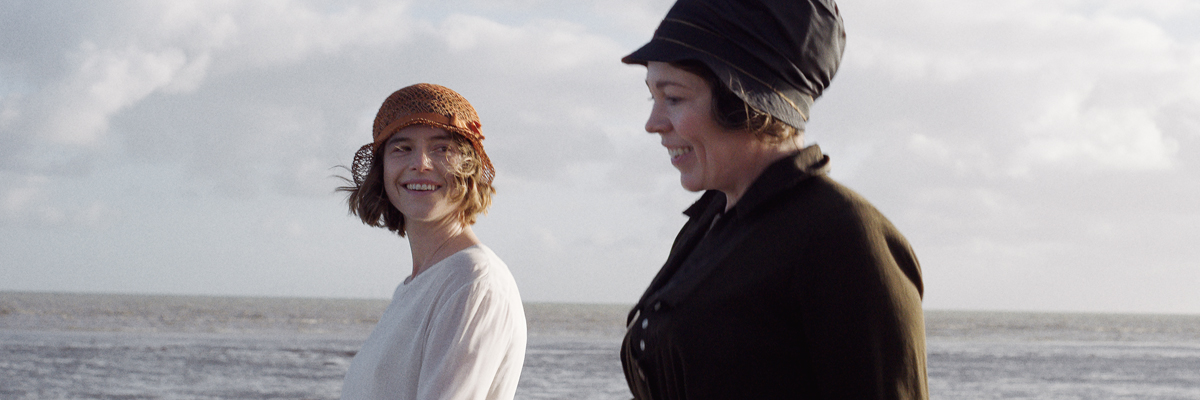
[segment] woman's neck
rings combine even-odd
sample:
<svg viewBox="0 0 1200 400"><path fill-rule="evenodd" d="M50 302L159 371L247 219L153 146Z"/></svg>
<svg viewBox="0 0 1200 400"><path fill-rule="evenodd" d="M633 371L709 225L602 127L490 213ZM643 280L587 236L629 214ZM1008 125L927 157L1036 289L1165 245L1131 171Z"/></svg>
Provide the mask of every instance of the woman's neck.
<svg viewBox="0 0 1200 400"><path fill-rule="evenodd" d="M752 146L746 149L743 169L745 173L734 186L726 190L721 190L726 196L725 211L731 209L765 170L772 164L798 151L803 148L803 140L799 137L794 137L790 139L775 143L764 142L760 139L755 141L759 146Z"/></svg>
<svg viewBox="0 0 1200 400"><path fill-rule="evenodd" d="M409 242L413 268L412 275L414 277L440 261L462 250L480 243L470 226L457 221L447 221L436 223L413 221L405 227Z"/></svg>

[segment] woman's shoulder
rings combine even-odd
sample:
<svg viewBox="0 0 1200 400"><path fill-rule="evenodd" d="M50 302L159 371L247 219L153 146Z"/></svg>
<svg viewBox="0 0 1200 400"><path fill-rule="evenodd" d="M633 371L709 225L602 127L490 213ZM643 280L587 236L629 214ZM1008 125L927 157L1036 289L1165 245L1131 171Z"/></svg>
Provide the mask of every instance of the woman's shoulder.
<svg viewBox="0 0 1200 400"><path fill-rule="evenodd" d="M524 319L523 302L515 280L505 263L487 246L479 244L463 250L452 256L451 265L446 265L450 271L454 295L462 304L470 304L470 309L481 310L488 313L507 315L512 321L519 321L514 327L520 327L523 333Z"/></svg>
<svg viewBox="0 0 1200 400"><path fill-rule="evenodd" d="M794 188L777 209L772 218L779 224L787 225L804 230L815 229L827 231L831 228L835 230L862 229L874 231L881 229L892 234L898 234L889 219L867 199L855 191L826 176L820 176Z"/></svg>
<svg viewBox="0 0 1200 400"><path fill-rule="evenodd" d="M487 246L481 243L479 243L461 250L447 258L445 262L461 273L468 272L473 276L483 276L488 275L497 270L507 271L507 265Z"/></svg>
<svg viewBox="0 0 1200 400"><path fill-rule="evenodd" d="M857 192L827 176L815 176L787 190L777 199L781 201L782 210L786 213L810 214L829 217L836 216L843 217L849 214L873 213L878 212L870 202Z"/></svg>
<svg viewBox="0 0 1200 400"><path fill-rule="evenodd" d="M488 247L483 244L477 244L460 251L443 261L448 264L444 266L451 279L458 284L464 286L470 286L476 290L499 290L517 293L515 280L508 268L507 264Z"/></svg>

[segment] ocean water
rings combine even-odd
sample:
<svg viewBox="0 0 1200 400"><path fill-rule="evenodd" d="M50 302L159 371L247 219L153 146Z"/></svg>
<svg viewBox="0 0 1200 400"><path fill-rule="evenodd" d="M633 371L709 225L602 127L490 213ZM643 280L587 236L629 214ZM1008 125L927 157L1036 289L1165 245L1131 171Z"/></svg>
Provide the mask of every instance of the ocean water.
<svg viewBox="0 0 1200 400"><path fill-rule="evenodd" d="M0 399L336 399L348 363L386 305L386 300L282 299L23 293L0 293ZM1012 313L927 311L929 385L932 399L1200 399L1200 316ZM627 305L526 304L530 335L525 368L517 391L517 399L629 399L617 354Z"/></svg>

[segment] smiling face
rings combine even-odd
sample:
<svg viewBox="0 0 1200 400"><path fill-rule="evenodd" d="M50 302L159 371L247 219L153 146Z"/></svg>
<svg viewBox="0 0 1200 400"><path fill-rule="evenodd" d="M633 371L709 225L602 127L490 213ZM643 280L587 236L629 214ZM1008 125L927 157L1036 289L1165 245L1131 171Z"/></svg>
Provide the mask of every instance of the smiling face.
<svg viewBox="0 0 1200 400"><path fill-rule="evenodd" d="M708 83L700 76L663 62L649 62L646 82L653 97L653 107L645 128L647 132L660 134L661 144L666 147L672 164L681 172L681 186L690 191L719 190L735 198L743 192L758 174L756 167L762 162L752 159L758 154L752 150L758 148L755 136L747 131L729 130L718 125L712 114L712 91Z"/></svg>
<svg viewBox="0 0 1200 400"><path fill-rule="evenodd" d="M412 125L396 132L382 145L383 173L385 191L391 204L404 216L407 224L419 223L460 222L462 213L459 202L452 200L455 182L451 173L459 158L456 144L450 133L442 129L423 125Z"/></svg>

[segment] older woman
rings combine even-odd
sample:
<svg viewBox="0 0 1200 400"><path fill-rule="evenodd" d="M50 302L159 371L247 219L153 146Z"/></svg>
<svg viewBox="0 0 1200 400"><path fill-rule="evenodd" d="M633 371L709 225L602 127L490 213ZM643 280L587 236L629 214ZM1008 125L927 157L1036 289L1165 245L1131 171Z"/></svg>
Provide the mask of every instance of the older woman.
<svg viewBox="0 0 1200 400"><path fill-rule="evenodd" d="M803 130L813 101L829 83L839 64L845 37L839 12L832 0L678 0L647 44L622 60L627 63L646 65L653 107L645 130L658 134L685 189L705 192L685 213L690 218L676 238L667 261L630 314L621 354L627 380L636 399L927 399L921 270L906 240L888 220L860 196L826 176L830 161L817 146L803 146Z"/></svg>
<svg viewBox="0 0 1200 400"><path fill-rule="evenodd" d="M476 237L471 228L478 214L486 211L491 201L494 169L482 146L481 122L472 106L460 94L439 85L419 84L399 89L384 101L374 121L373 141L360 149L353 164L353 186L338 188L349 193L349 209L367 225L385 228L407 238L412 256L412 273L394 291L392 301L352 362L344 378L342 399L513 399L524 359L526 340L526 323L518 288L506 265Z"/></svg>

